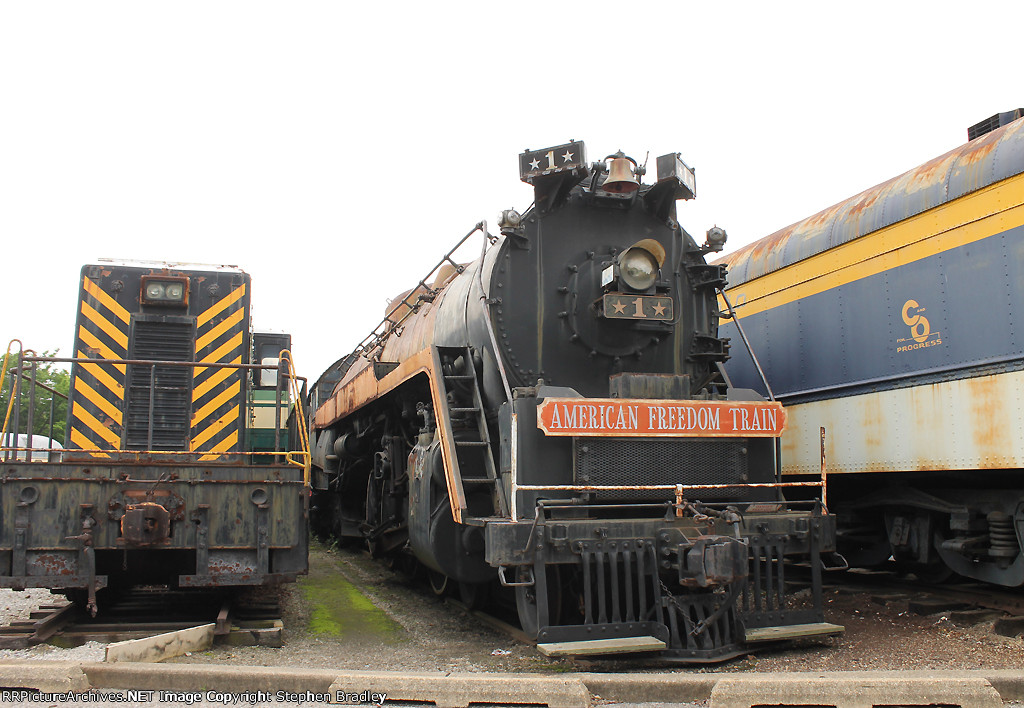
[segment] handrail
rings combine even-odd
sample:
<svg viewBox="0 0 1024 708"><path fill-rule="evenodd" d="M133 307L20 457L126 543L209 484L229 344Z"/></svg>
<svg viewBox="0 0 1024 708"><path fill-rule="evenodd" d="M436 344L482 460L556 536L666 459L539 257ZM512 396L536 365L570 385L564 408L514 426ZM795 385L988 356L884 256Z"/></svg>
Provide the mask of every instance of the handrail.
<svg viewBox="0 0 1024 708"><path fill-rule="evenodd" d="M22 342L18 339L12 339L9 343L5 354L3 358L3 363L0 375L0 397L3 392L3 387L6 382L6 374L11 353L12 346L16 343L18 344L18 354L19 360L22 356L24 351ZM14 384L12 384L10 395L3 425L0 429L0 433L6 434L15 400Z"/></svg>
<svg viewBox="0 0 1024 708"><path fill-rule="evenodd" d="M305 487L310 487L311 478L311 458L309 446L308 431L305 424L305 416L303 408L303 399L298 383L298 378L295 374L295 368L292 354L290 350L282 350L279 355L280 360L287 363L290 390L294 404L297 408L296 423L301 450L300 451L304 458L302 463ZM286 461L292 464L299 464L291 458L291 452L286 457Z"/></svg>
<svg viewBox="0 0 1024 708"><path fill-rule="evenodd" d="M5 384L8 371L13 382L32 377L29 368L39 363L52 363L149 366L153 369L157 367L226 368L238 371L273 370L280 371L287 380L292 401L281 401L279 382L277 401L278 417L282 406L295 404L302 415L302 402L300 386L306 383L306 378L297 375L291 353L284 349L281 364L237 364L212 362L90 358L84 357L24 356L26 352L32 354L31 350L18 350L19 364L8 368L13 343L22 343L13 339L3 359L2 378ZM266 458L276 461L283 457L287 464L302 467L304 483L308 486L310 481L310 456L307 432L301 422L298 427L301 450L280 450L275 440L275 451L155 450L151 444L145 450L94 447L80 448L53 448L59 462L85 455L94 458L99 455L112 462L125 461L141 462L143 456L162 456L172 460L183 457L199 457L208 465L211 458L223 459L247 456L251 459ZM38 452L47 448L5 446L6 437L0 440L0 449L8 459L14 453L15 462L33 461L31 452ZM3 433L19 434L17 430L7 431L11 412L16 404L20 411L22 394L21 387L12 385L12 394L8 403ZM34 383L67 400L67 396L40 382ZM18 459L21 452L27 453L24 460ZM144 461L148 464L154 462L151 458Z"/></svg>
<svg viewBox="0 0 1024 708"><path fill-rule="evenodd" d="M466 266L455 262L451 256L472 236L478 231L482 231L485 237L490 240L486 230L485 222L478 222L471 230L456 243L418 283L398 304L391 307L383 319L356 347L345 359L355 360L359 356L370 358L370 354L376 349L411 316L418 311L422 302L432 301L443 288L444 284L436 288L427 285L426 281L436 274L446 263L451 264L459 275L465 271ZM390 318L403 304L406 310L396 321Z"/></svg>
<svg viewBox="0 0 1024 708"><path fill-rule="evenodd" d="M766 482L752 483L748 482L709 484L680 484L628 485L578 485L570 484L534 485L513 483L512 492L515 497L519 491L555 491L578 492L620 491L674 491L677 507L684 501L683 492L687 490L706 490L763 488L776 489L787 487L819 487L822 493L821 504L825 509L826 489L826 477L824 463L820 481Z"/></svg>

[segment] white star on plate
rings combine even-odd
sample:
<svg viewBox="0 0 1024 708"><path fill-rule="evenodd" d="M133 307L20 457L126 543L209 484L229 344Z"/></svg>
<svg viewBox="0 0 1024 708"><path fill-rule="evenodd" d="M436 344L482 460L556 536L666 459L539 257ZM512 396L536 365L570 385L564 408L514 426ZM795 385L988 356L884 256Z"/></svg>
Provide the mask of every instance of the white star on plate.
<svg viewBox="0 0 1024 708"><path fill-rule="evenodd" d="M562 157L564 162L568 162L572 161L574 154L574 153L567 151L566 152Z"/></svg>
<svg viewBox="0 0 1024 708"><path fill-rule="evenodd" d="M535 159L529 163L531 168L531 169L535 170L539 169L539 159Z"/></svg>

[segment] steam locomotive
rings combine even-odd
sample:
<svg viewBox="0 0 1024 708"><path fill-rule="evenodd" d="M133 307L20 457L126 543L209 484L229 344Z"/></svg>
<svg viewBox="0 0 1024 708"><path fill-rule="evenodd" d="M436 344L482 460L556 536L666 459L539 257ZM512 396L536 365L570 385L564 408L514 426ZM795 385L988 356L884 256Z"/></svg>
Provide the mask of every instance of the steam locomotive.
<svg viewBox="0 0 1024 708"><path fill-rule="evenodd" d="M478 602L492 586L510 587L523 628L546 654L654 652L681 662L713 662L733 657L761 640L838 633L842 628L822 621L821 556L834 548L835 522L818 501L791 503L782 498L777 443L787 419L782 405L729 385L722 368L731 344L719 336L717 294L725 285L726 269L704 261L709 252L721 250L727 234L716 226L701 246L676 221L676 201L695 197L695 173L674 153L657 158L657 181L643 185L646 168L620 152L588 165L582 141L520 154L520 178L534 187L535 204L524 213L503 211L495 237L480 222L411 290L392 301L384 320L355 350L326 370L311 393L313 528L346 539L364 539L373 555L422 563L438 593L456 583L465 600ZM811 601L800 607L789 594L786 562L803 560L811 566ZM478 233L484 245L478 260L458 263L454 252Z"/></svg>

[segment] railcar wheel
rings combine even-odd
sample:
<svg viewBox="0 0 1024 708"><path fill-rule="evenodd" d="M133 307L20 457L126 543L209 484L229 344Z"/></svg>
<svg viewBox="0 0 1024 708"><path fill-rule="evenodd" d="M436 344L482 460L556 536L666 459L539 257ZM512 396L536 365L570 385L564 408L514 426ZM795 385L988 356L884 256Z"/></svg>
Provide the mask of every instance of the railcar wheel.
<svg viewBox="0 0 1024 708"><path fill-rule="evenodd" d="M540 627L539 609L537 599L536 585L515 587L516 607L523 631L532 639L536 639L539 633ZM562 602L562 591L557 567L547 567L546 572L548 617L547 625L559 624L561 616ZM529 578L529 574L524 567L520 566L516 574L516 582L524 582Z"/></svg>
<svg viewBox="0 0 1024 708"><path fill-rule="evenodd" d="M441 597L445 596L448 592L449 588L449 578L442 573L432 570L428 570L427 572L430 585L432 590L436 596Z"/></svg>
<svg viewBox="0 0 1024 708"><path fill-rule="evenodd" d="M934 585L944 584L950 581L956 576L956 572L942 560L937 551L945 539L944 535L936 529L932 534L931 539L932 548L925 563L905 558L894 557L896 566L901 573L913 573L921 582Z"/></svg>

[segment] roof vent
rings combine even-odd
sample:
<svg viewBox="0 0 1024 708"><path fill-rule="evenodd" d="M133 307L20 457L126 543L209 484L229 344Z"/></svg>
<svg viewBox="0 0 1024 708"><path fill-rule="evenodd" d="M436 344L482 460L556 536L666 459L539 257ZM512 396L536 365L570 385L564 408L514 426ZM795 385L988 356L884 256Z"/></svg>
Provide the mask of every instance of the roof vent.
<svg viewBox="0 0 1024 708"><path fill-rule="evenodd" d="M1016 110L1000 113L990 117L968 128L968 137L969 141L973 140L1024 116L1024 109L1018 108Z"/></svg>

